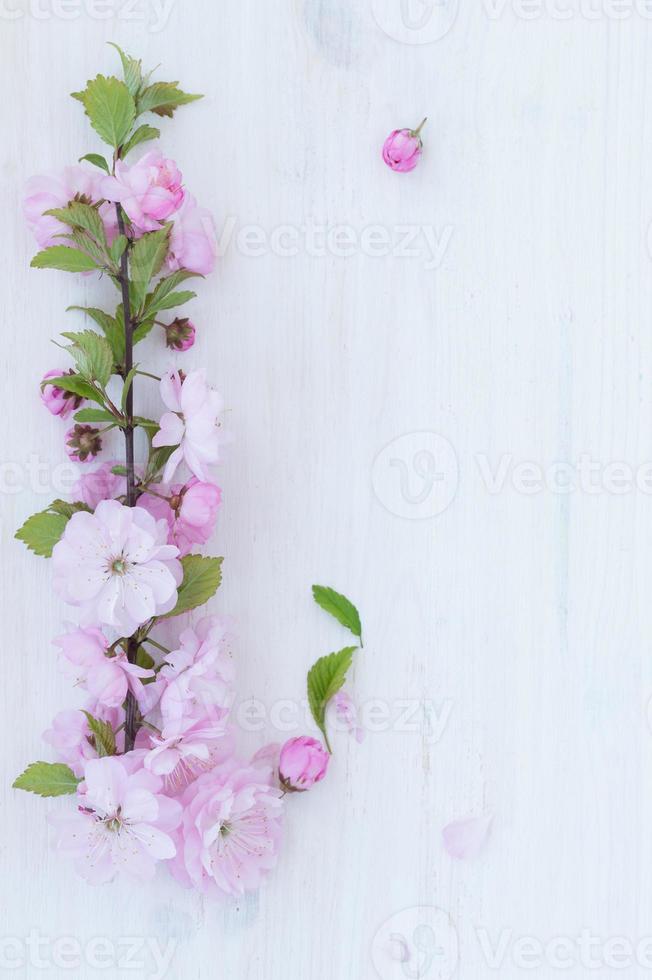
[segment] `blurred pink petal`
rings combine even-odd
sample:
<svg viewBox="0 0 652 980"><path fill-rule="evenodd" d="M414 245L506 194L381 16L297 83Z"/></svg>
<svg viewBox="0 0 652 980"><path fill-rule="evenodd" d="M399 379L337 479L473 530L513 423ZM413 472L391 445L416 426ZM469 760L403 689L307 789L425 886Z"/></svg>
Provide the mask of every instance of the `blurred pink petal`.
<svg viewBox="0 0 652 980"><path fill-rule="evenodd" d="M482 850L486 842L493 819L492 815L482 817L474 817L452 822L443 829L442 834L444 846L451 857L462 860L476 858Z"/></svg>

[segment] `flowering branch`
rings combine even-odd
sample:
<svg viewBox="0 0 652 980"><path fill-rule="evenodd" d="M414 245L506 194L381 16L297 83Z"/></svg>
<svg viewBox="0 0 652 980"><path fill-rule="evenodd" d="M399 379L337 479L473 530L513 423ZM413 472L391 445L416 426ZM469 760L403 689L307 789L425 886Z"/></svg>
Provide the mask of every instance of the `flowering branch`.
<svg viewBox="0 0 652 980"><path fill-rule="evenodd" d="M122 300L113 313L96 307L78 308L99 328L63 333L73 367L49 371L41 383L41 398L51 414L76 423L64 436L67 454L84 467L108 449L115 430L123 430L125 464L112 459L81 475L70 502L57 500L27 520L17 535L34 553L52 558L55 589L62 600L79 611L80 625L55 640L62 668L88 697L78 710L61 712L43 737L56 750L57 762L33 762L13 785L43 796L74 795L78 805L58 823L58 843L75 858L77 870L91 882L107 882L123 871L148 879L162 862L181 883L211 894L234 895L257 886L276 862L286 794L306 791L326 776L331 751L327 715L331 702L351 731L352 708L342 690L356 646L317 660L307 678L312 715L327 744L305 736L265 748L247 762L236 756L230 723L234 676L227 623L212 615L178 632L178 617L207 604L221 585L223 559L196 553L213 534L222 497L213 469L223 458L222 400L200 370L169 370L160 377L134 363L134 348L157 325L164 327L167 349L181 353L194 346L196 331L189 318L176 316L166 325L158 317L191 301L196 293L182 287L189 278L211 273L217 252L211 218L185 189L177 164L152 149L131 165L124 160L136 146L159 137L159 129L138 120L146 113L171 118L178 107L200 98L182 91L177 83L151 82L138 61L119 50L124 79L99 75L73 97L82 103L93 129L112 150L112 167L100 153L86 153L83 164L56 178L35 178L29 186L25 211L40 248L31 265L36 268L109 275ZM314 599L362 642L359 615L345 596L316 585ZM164 408L158 421L135 414L134 378L139 374L156 380ZM134 435L140 427L150 444L142 467L136 465ZM164 630L163 643L149 634ZM121 381L120 399L111 393Z"/></svg>

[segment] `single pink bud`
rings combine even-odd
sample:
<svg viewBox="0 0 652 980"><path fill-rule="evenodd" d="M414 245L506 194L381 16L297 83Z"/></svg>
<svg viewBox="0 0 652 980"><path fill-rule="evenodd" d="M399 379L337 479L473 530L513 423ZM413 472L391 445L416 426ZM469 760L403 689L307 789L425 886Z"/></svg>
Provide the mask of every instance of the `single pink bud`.
<svg viewBox="0 0 652 980"><path fill-rule="evenodd" d="M70 459L75 462L85 462L94 459L102 449L102 443L99 429L86 425L77 424L66 433L66 451Z"/></svg>
<svg viewBox="0 0 652 980"><path fill-rule="evenodd" d="M44 384L48 378L62 377L75 374L73 370L55 370L48 371L42 380L41 395L41 400L50 413L63 419L67 418L72 412L77 410L85 401L82 397L50 384Z"/></svg>
<svg viewBox="0 0 652 980"><path fill-rule="evenodd" d="M426 121L425 118L416 130L406 129L395 130L387 138L383 146L383 158L386 164L393 170L399 172L409 172L416 167L422 154L423 146L420 133Z"/></svg>
<svg viewBox="0 0 652 980"><path fill-rule="evenodd" d="M329 754L318 740L306 736L302 736L288 740L281 749L279 767L279 778L286 791L302 792L308 790L325 777L330 759Z"/></svg>
<svg viewBox="0 0 652 980"><path fill-rule="evenodd" d="M164 326L166 337L166 346L171 349L181 352L189 350L195 343L196 330L194 324L187 318L176 318L171 323Z"/></svg>

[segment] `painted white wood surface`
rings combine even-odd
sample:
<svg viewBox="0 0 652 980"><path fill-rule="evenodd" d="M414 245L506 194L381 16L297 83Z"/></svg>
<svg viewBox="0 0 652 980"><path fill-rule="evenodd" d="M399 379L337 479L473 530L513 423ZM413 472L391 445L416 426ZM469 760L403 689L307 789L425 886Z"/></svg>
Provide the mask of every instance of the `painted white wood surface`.
<svg viewBox="0 0 652 980"><path fill-rule="evenodd" d="M175 946L167 977L234 980L360 980L387 979L526 975L515 939L565 937L566 977L591 974L577 940L584 928L597 938L599 976L613 975L613 937L635 944L652 933L652 745L646 706L652 690L651 521L649 484L618 493L618 462L634 470L652 459L652 266L646 243L652 203L651 27L644 8L613 3L475 4L406 8L403 41L392 38L401 5L367 0L175 0L161 23L153 4L5 0L0 15L2 98L2 410L2 655L0 895L3 966L13 976L153 977L153 959L132 971L105 952L105 970L54 963L54 940L140 937ZM260 698L269 713L280 699L302 700L307 665L345 639L309 599L313 580L332 584L356 598L367 630L353 685L357 701L389 704L392 723L377 723L361 747L339 734L331 775L315 792L289 802L286 840L278 871L260 894L222 909L184 892L162 875L154 887L90 889L48 846L47 803L9 789L16 772L48 751L39 736L56 711L74 702L50 647L66 611L52 596L49 567L12 540L15 527L50 498L61 459L61 427L37 403L37 379L58 360L48 340L63 326L65 306L100 298L95 282L27 268L34 248L19 211L25 177L72 162L98 145L70 91L115 63L111 39L207 98L163 126L165 149L180 162L188 187L215 213L220 232L236 227L215 276L203 283L193 310L201 338L186 362L203 363L225 394L235 441L222 477L226 496L215 549L226 556L224 585L212 607L238 621L239 696ZM482 465L578 463L584 456L597 463L603 489L525 493L531 470L509 470L503 488L491 493ZM441 846L441 829L451 818L493 812L493 836L476 862L454 863ZM378 157L386 133L429 116L424 160L410 176L393 175ZM237 234L247 226L296 229L297 254L284 256L270 240L256 257ZM420 905L440 908L451 918L431 963L419 957L428 915L392 916ZM426 226L445 252L434 262L422 231L408 256L392 253L363 229L379 225L398 247L406 226ZM358 243L346 257L300 230L346 225ZM393 440L415 433L437 433L453 446L460 474L454 501L436 515L456 479L445 442L413 434L373 462ZM270 716L263 732L242 735L247 748L279 736ZM649 973L640 950L618 974L635 978ZM482 930L505 954L496 967L482 952ZM451 29L432 44L416 42L448 15ZM373 938L389 919L388 932L405 934L406 947ZM26 945L32 930L45 941L39 962ZM428 453L434 448L442 479L429 484ZM411 727L395 723L406 702L416 706ZM534 976L557 975L550 949ZM167 358L152 340L147 352L162 368ZM26 965L10 972L9 958L22 955Z"/></svg>

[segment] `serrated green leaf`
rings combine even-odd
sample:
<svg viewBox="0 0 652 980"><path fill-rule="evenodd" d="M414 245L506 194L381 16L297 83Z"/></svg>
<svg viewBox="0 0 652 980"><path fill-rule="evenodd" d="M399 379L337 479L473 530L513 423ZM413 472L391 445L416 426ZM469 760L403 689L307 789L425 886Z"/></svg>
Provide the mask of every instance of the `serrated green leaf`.
<svg viewBox="0 0 652 980"><path fill-rule="evenodd" d="M84 408L76 412L74 416L75 421L81 423L102 423L106 422L114 424L120 424L118 419L110 412L102 409Z"/></svg>
<svg viewBox="0 0 652 980"><path fill-rule="evenodd" d="M314 599L317 604L336 619L342 625L348 629L357 637L361 639L362 631L358 610L345 596L328 587L313 585L312 590Z"/></svg>
<svg viewBox="0 0 652 980"><path fill-rule="evenodd" d="M97 75L95 79L89 81L85 90L80 95L91 124L103 141L116 148L123 144L130 131L136 116L136 109L134 99L126 84L116 78Z"/></svg>
<svg viewBox="0 0 652 980"><path fill-rule="evenodd" d="M124 235L119 235L114 241L110 247L109 252L111 259L116 266L119 265L122 256L128 244L128 238Z"/></svg>
<svg viewBox="0 0 652 980"><path fill-rule="evenodd" d="M177 447L172 446L166 446L151 450L148 462L145 483L152 483L157 481L169 459Z"/></svg>
<svg viewBox="0 0 652 980"><path fill-rule="evenodd" d="M52 551L64 533L68 519L62 515L53 513L46 510L32 515L15 534L15 538L22 541L31 551L42 557L51 557Z"/></svg>
<svg viewBox="0 0 652 980"><path fill-rule="evenodd" d="M122 149L121 158L125 158L135 147L145 142L157 139L160 135L160 130L154 127L147 125L142 125L136 129Z"/></svg>
<svg viewBox="0 0 652 980"><path fill-rule="evenodd" d="M60 500L55 500L48 508L29 517L15 535L16 539L21 540L31 551L42 557L51 557L52 551L54 547L62 537L69 519L75 513L82 510L89 511L88 507L82 503L71 504Z"/></svg>
<svg viewBox="0 0 652 980"><path fill-rule="evenodd" d="M56 387L104 405L103 399L100 393L87 381L77 374L49 378L41 382L41 390L50 385Z"/></svg>
<svg viewBox="0 0 652 980"><path fill-rule="evenodd" d="M124 414L126 410L126 404L129 392L133 383L133 381L138 369L138 364L135 364L131 369L125 378L121 398L121 409Z"/></svg>
<svg viewBox="0 0 652 980"><path fill-rule="evenodd" d="M144 339L151 331L155 322L153 317L149 317L138 324L133 331L133 344L135 345Z"/></svg>
<svg viewBox="0 0 652 980"><path fill-rule="evenodd" d="M169 248L170 224L160 229L146 234L135 242L130 254L130 267L132 292L135 310L139 311L143 306L151 280L161 269Z"/></svg>
<svg viewBox="0 0 652 980"><path fill-rule="evenodd" d="M101 266L96 261L84 252L78 249L62 245L54 245L36 254L31 262L31 267L55 269L71 272L83 272L95 270Z"/></svg>
<svg viewBox="0 0 652 980"><path fill-rule="evenodd" d="M90 153L79 158L79 163L85 160L102 170L107 174L110 174L110 168L105 158L98 154Z"/></svg>
<svg viewBox="0 0 652 980"><path fill-rule="evenodd" d="M326 708L331 699L342 687L345 682L347 673L351 666L353 654L358 647L348 647L320 658L309 671L307 680L309 704L314 719L318 727L324 736L328 750L332 752L325 725Z"/></svg>
<svg viewBox="0 0 652 980"><path fill-rule="evenodd" d="M126 477L128 475L128 471L126 467L122 465L116 465L111 468L111 472L115 475L124 476Z"/></svg>
<svg viewBox="0 0 652 980"><path fill-rule="evenodd" d="M148 302L145 309L146 315L152 315L156 313L175 308L185 304L192 299L196 297L196 293L188 290L169 293L169 294L158 301L156 301L151 304Z"/></svg>
<svg viewBox="0 0 652 980"><path fill-rule="evenodd" d="M51 215L74 229L77 228L90 233L97 242L105 248L107 244L104 226L101 218L96 208L88 204L73 201L65 208L57 208L46 211L45 215Z"/></svg>
<svg viewBox="0 0 652 980"><path fill-rule="evenodd" d="M79 372L89 381L95 380L104 388L112 375L114 359L112 350L106 338L90 330L78 333L64 333L63 336L72 341L72 346L67 349L76 362Z"/></svg>
<svg viewBox="0 0 652 980"><path fill-rule="evenodd" d="M89 308L78 306L70 306L67 310L79 310L88 314L100 327L103 331L112 349L115 361L119 365L123 363L125 356L125 350L124 329L122 321L116 316L115 318L98 308Z"/></svg>
<svg viewBox="0 0 652 980"><path fill-rule="evenodd" d="M204 604L214 595L221 583L221 570L223 558L208 557L192 554L180 559L183 567L183 580L179 588L177 604L171 612L160 618L167 619L181 614Z"/></svg>
<svg viewBox="0 0 652 980"><path fill-rule="evenodd" d="M114 731L109 723L96 718L88 712L84 711L91 732L93 736L94 746L100 758L107 756L111 756L116 754L116 741Z"/></svg>
<svg viewBox="0 0 652 980"><path fill-rule="evenodd" d="M13 788L20 789L45 797L55 797L74 794L81 781L67 765L58 763L35 762L28 766L26 770L14 781Z"/></svg>
<svg viewBox="0 0 652 980"><path fill-rule="evenodd" d="M135 97L138 92L142 82L142 62L126 54L118 45L113 42L106 42L117 50L120 56L122 62L124 77L124 81L131 95Z"/></svg>
<svg viewBox="0 0 652 980"><path fill-rule="evenodd" d="M158 115L172 117L174 112L179 106L187 104L203 98L203 95L184 93L178 86L178 82L157 82L146 88L138 97L137 107L138 115L149 110Z"/></svg>

